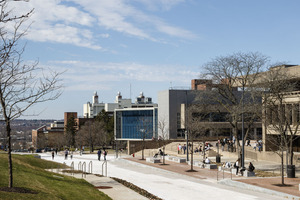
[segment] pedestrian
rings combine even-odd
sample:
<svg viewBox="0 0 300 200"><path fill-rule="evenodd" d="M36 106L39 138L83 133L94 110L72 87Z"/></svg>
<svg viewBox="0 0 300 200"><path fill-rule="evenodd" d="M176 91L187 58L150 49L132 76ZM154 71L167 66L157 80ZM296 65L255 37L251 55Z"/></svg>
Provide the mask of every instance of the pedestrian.
<svg viewBox="0 0 300 200"><path fill-rule="evenodd" d="M71 150L70 153L70 157L72 161L73 156L73 152Z"/></svg>
<svg viewBox="0 0 300 200"><path fill-rule="evenodd" d="M65 153L65 161L67 159L68 155L68 150L66 148Z"/></svg>
<svg viewBox="0 0 300 200"><path fill-rule="evenodd" d="M186 146L185 143L183 147L182 148L185 155L186 150Z"/></svg>
<svg viewBox="0 0 300 200"><path fill-rule="evenodd" d="M56 147L55 152L57 156L58 149Z"/></svg>
<svg viewBox="0 0 300 200"><path fill-rule="evenodd" d="M54 151L52 151L52 160L54 160Z"/></svg>
<svg viewBox="0 0 300 200"><path fill-rule="evenodd" d="M249 172L253 172L255 168L253 164L250 162L248 168Z"/></svg>
<svg viewBox="0 0 300 200"><path fill-rule="evenodd" d="M182 147L180 143L178 146L178 154L182 153L181 152Z"/></svg>
<svg viewBox="0 0 300 200"><path fill-rule="evenodd" d="M238 175L239 169L239 160L236 160L235 165L234 163L234 167L236 168L236 175Z"/></svg>
<svg viewBox="0 0 300 200"><path fill-rule="evenodd" d="M100 162L101 158L101 152L102 154L101 149L99 149L97 153L98 155L98 159Z"/></svg>
<svg viewBox="0 0 300 200"><path fill-rule="evenodd" d="M106 160L107 151L105 149L103 153L104 155L104 160Z"/></svg>
<svg viewBox="0 0 300 200"><path fill-rule="evenodd" d="M247 146L251 146L250 141L250 139L248 139L247 142Z"/></svg>

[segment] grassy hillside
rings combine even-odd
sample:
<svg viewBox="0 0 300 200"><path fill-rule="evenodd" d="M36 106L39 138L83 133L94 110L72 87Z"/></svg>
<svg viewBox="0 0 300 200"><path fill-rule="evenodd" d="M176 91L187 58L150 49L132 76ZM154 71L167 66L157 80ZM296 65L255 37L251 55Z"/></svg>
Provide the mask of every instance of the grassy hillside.
<svg viewBox="0 0 300 200"><path fill-rule="evenodd" d="M36 158L32 155L13 155L13 186L15 187L24 188L24 191L29 190L35 193L24 193L10 192L0 191L0 200L4 199L11 200L15 199L18 200L24 200L28 199L32 200L37 199L50 200L60 199L71 200L94 199L105 200L110 199L108 196L94 188L91 184L81 179L77 179L72 177L60 175L50 172L45 171L45 169L50 168L62 168L62 165L48 161ZM0 190L8 186L8 163L7 154L0 153Z"/></svg>

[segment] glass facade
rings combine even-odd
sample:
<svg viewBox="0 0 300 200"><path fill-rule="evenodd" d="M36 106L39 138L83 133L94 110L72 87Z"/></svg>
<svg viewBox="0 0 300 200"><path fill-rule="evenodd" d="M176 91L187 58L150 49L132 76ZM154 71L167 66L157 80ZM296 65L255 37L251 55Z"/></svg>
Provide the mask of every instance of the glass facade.
<svg viewBox="0 0 300 200"><path fill-rule="evenodd" d="M154 108L150 109L128 109L116 110L115 113L115 133L116 139L152 139L153 137L157 137L157 108Z"/></svg>

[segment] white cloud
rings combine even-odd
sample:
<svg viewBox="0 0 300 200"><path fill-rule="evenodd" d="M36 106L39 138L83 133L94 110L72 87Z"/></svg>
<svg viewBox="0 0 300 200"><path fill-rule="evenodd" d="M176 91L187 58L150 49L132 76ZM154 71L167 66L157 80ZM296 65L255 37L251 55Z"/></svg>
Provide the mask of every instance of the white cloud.
<svg viewBox="0 0 300 200"><path fill-rule="evenodd" d="M186 84L187 79L188 81L199 76L199 72L197 70L193 71L190 67L182 66L155 65L155 66L146 65L135 63L107 63L85 62L74 60L68 60L64 61L54 61L49 64L56 66L57 69L61 69L65 68L67 69L66 73L62 77L66 85L73 85L70 88L77 90L86 90L88 85L91 86L96 85L96 86L109 84L109 85L115 82L137 81L141 81L150 83L159 82L170 82L175 81L179 84ZM107 86L105 90L109 90L111 86Z"/></svg>
<svg viewBox="0 0 300 200"><path fill-rule="evenodd" d="M164 36L169 36L178 37L186 39L191 39L196 37L193 33L187 30L168 24L162 19L152 15L149 15L142 11L141 6L146 4L156 6L162 6L168 10L174 6L186 1L184 0L165 0L141 1L142 4L133 4L134 1L122 0L34 0L27 2L11 2L9 6L14 7L14 13L24 13L29 11L34 7L34 13L28 22L28 26L33 21L26 39L42 42L52 42L68 44L95 49L103 49L97 42L97 38L107 38L110 36L107 31L114 31L143 39L147 39L153 41L164 41ZM106 31L104 33L99 32L101 29Z"/></svg>
<svg viewBox="0 0 300 200"><path fill-rule="evenodd" d="M170 9L178 4L185 2L185 0L149 0L151 1L147 0L136 0L136 1L144 4L151 10L157 10L162 8L164 10L170 10Z"/></svg>

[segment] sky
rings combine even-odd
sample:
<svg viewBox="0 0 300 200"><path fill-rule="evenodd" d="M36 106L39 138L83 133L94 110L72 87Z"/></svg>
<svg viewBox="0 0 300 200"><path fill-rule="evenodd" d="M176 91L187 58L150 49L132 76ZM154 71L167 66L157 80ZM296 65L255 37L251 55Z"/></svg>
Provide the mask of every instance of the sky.
<svg viewBox="0 0 300 200"><path fill-rule="evenodd" d="M296 0L283 1L279 0L254 0L250 1L230 0L114 0L30 0L26 2L11 2L10 7L17 13L23 13L34 8L34 12L25 25L30 25L28 32L22 41L27 44L23 58L24 62L38 60L40 67L49 68L56 71L64 71L61 77L64 87L62 95L55 101L39 104L31 108L22 118L29 119L63 119L64 112L78 112L79 117L83 115L83 103L92 102L93 93L97 91L100 102L113 103L118 91L125 98L135 99L142 91L146 97L152 97L157 104L157 92L171 88L190 88L191 79L199 79L204 64L219 56L224 56L239 52L258 52L269 57L272 62L283 62L287 64L300 64L299 50L300 42L300 17L298 13L300 1Z"/></svg>

